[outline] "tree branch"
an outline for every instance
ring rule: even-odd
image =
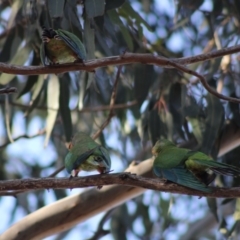
[[[14,142],[22,138],[30,139],[33,138],[37,137],[41,135],[45,134],[46,130],[45,129],[41,129],[43,130],[39,130],[36,134],[32,135],[30,135],[24,134],[17,137],[13,139],[13,143]],[[3,147],[4,148],[12,142],[8,140],[8,141],[4,143],[4,144],[0,146],[0,151]]]
[[[143,188],[128,186],[114,185],[112,186],[104,186],[100,191],[95,188],[93,188],[82,193],[71,196],[55,202],[36,211],[28,215],[5,231],[0,238],[1,239],[41,239],[47,236],[68,230],[75,225],[84,221],[101,212],[109,210],[141,194],[146,190]],[[220,148],[219,156],[222,155],[240,145],[240,129],[233,124],[228,124],[227,127],[226,134],[223,134],[219,144]],[[132,165],[125,171],[137,174],[138,176],[147,177],[151,177],[152,160],[147,160],[138,165]],[[230,189],[230,193],[235,195],[235,191],[239,194],[239,189],[237,188]],[[168,186],[168,190],[170,191],[171,185],[167,184],[167,185],[160,181],[160,186]],[[180,188],[187,190],[185,188],[175,185],[179,191]],[[212,194],[221,194],[217,191]]]
[[[48,74],[53,73],[58,74],[71,71],[80,71],[78,70],[92,71],[97,68],[114,65],[122,65],[136,63],[155,65],[162,67],[169,68],[173,68],[173,66],[169,64],[169,60],[182,65],[186,65],[204,61],[216,58],[235,53],[240,52],[240,45],[237,46],[226,48],[219,50],[213,51],[209,53],[200,54],[192,57],[189,57],[168,59],[164,57],[156,56],[148,54],[129,53],[125,53],[124,55],[108,57],[100,59],[91,60],[84,63],[85,64],[79,63],[64,64],[49,66],[21,66],[5,64],[6,63],[0,63],[0,71],[4,73],[14,74],[21,75],[31,75]]]
[[[12,239],[16,240],[29,239],[42,239],[48,236],[68,229],[79,223],[88,219],[98,213],[109,210],[123,203],[129,199],[133,198],[143,193],[146,189],[127,186],[112,185],[114,186],[105,186],[100,190],[93,188],[82,193],[67,197],[42,208],[28,215],[12,226],[1,235],[0,239]],[[131,164],[129,168],[125,171],[146,177],[151,177],[151,173],[152,160],[147,160],[138,165]]]
[[[0,89],[0,94],[7,94],[16,93],[17,91],[18,90],[14,87],[8,87]]]
[[[99,175],[70,179],[24,179],[12,181],[4,181],[0,183],[1,189],[5,190],[25,188],[31,188],[38,189],[54,187],[71,187],[98,186],[103,184],[110,184],[113,186],[104,186],[100,191],[95,188],[87,190],[83,193],[70,196],[42,208],[28,215],[11,227],[1,235],[1,239],[12,239],[16,240],[25,239],[42,239],[47,236],[63,231],[65,231],[78,223],[80,223],[99,213],[113,208],[128,200],[133,198],[143,193],[146,188],[175,193],[195,195],[196,196],[223,197],[236,197],[240,196],[240,188],[234,188],[228,189],[222,188],[216,189],[212,194],[207,194],[190,189],[171,183],[167,183],[160,179],[152,178],[152,166],[153,160],[149,159],[144,161],[137,165],[131,164],[126,171],[137,174],[137,176],[126,173]],[[120,184],[125,186],[115,185]]]
[[[105,186],[100,190],[93,188],[85,191],[85,192],[64,198],[40,209],[25,217],[12,226],[2,234],[0,239],[12,239],[16,240],[27,239],[41,239],[50,235],[65,231],[99,213],[105,211],[109,210],[127,201],[144,193],[145,189],[137,187],[113,185],[114,186]],[[233,125],[229,124],[227,133],[232,131],[233,135],[223,134],[220,144],[220,155],[224,154],[237,146],[236,142],[240,133],[240,129]],[[131,172],[143,177],[152,177],[151,171],[152,165],[152,160],[146,160],[137,165],[131,164],[125,172]],[[177,185],[177,189],[181,188],[187,190],[184,188]],[[165,185],[160,180],[160,185],[164,186]],[[231,193],[236,190],[230,189]],[[240,141],[238,139],[238,145],[240,145]],[[238,134],[233,134],[238,131]],[[73,181],[79,180],[77,179]]]
[[[108,105],[96,106],[89,107],[85,107],[82,109],[76,108],[70,110],[72,111],[81,113],[86,112],[93,112],[104,111],[108,111],[111,109],[117,110],[120,109],[126,109],[136,105],[137,104],[137,100],[132,100],[134,101],[129,101],[126,103],[116,104],[112,106]],[[9,105],[14,106],[16,106],[20,108],[25,108],[23,109],[29,108],[29,105],[24,104],[11,101],[9,101]],[[48,106],[36,106],[33,108],[40,110],[46,110],[50,109],[55,110],[57,109],[51,108],[46,107]],[[0,104],[4,104],[6,102],[0,99]]]
[[[96,231],[93,236],[89,239],[87,240],[97,240],[101,238],[102,237],[103,237],[111,232],[110,230],[105,230],[104,228],[104,224],[105,224],[107,220],[109,220],[113,213],[116,209],[117,208],[114,208],[106,212],[100,221],[98,225],[98,227]]]
[[[112,186],[105,186],[100,190],[93,188],[82,193],[67,197],[54,203],[44,207],[28,215],[7,230],[1,235],[2,239],[13,239],[17,240],[26,239],[41,239],[47,236],[58,233],[62,231],[65,231],[77,224],[80,223],[101,212],[109,210],[133,198],[142,194],[145,190],[144,188],[114,185]],[[223,134],[220,144],[220,155],[225,153],[236,147],[235,143],[238,138],[239,140],[240,129],[229,123],[227,133],[232,131],[233,135]],[[152,160],[146,160],[137,165],[131,164],[125,172],[131,172],[143,177],[152,177],[151,171],[152,167]],[[162,181],[160,185],[164,185]],[[40,224],[42,228],[38,228]],[[238,132],[238,135],[233,133]],[[178,185],[177,189],[179,189]]]
[[[115,103],[118,84],[120,77],[120,75],[122,67],[121,65],[118,69],[116,77],[113,88],[110,100],[110,104],[109,105],[110,109],[107,119],[105,121],[96,133],[94,134],[93,139],[95,140],[100,134],[104,129],[110,122],[112,118],[114,115],[114,105]]]
[[[192,70],[191,70],[184,66],[179,64],[172,61],[169,61],[169,65],[173,66],[174,67],[179,70],[180,70],[184,72],[192,75],[198,77],[202,84],[205,88],[206,90],[220,99],[222,99],[231,102],[240,103],[240,99],[235,98],[231,97],[228,97],[219,93],[209,85],[208,85],[207,81],[204,77],[204,76]]]
[[[201,239],[201,237],[206,236],[206,233],[212,230],[212,229],[217,223],[219,224],[213,214],[212,214],[210,210],[204,217],[204,218],[199,219],[189,224],[188,231],[179,238],[181,240],[186,240]],[[221,206],[221,211],[224,217],[228,217],[226,216],[231,215],[235,212],[235,204],[228,203]]]
[[[196,76],[201,82],[208,92],[209,92],[221,99],[237,103],[240,103],[240,99],[225,96],[219,93],[209,86],[205,78],[200,74],[187,68],[184,65],[208,60],[214,58],[222,56],[240,51],[240,45],[236,45],[238,46],[223,49],[212,52],[211,53],[203,54],[188,58],[172,59],[168,59],[164,57],[156,56],[148,54],[126,53],[120,56],[116,56],[93,60],[91,60],[85,63],[79,63],[63,64],[51,66],[43,67],[36,67],[32,66],[24,67],[17,66],[0,63],[0,71],[5,73],[25,75],[36,75],[49,73],[53,73],[57,74],[66,72],[71,71],[80,71],[78,70],[92,71],[97,68],[112,65],[121,65],[125,64],[138,63],[154,65],[160,66],[166,68],[175,68],[189,74]]]
[[[49,178],[27,179],[10,180],[0,181],[0,191],[30,190],[55,189],[69,189],[90,187],[102,185],[112,185],[114,184],[127,186],[138,187],[154,190],[174,193],[183,194],[202,197],[225,198],[233,198],[240,197],[240,188],[213,188],[213,193],[207,193],[184,187],[177,184],[166,182],[165,180],[158,178],[147,178],[126,172],[124,173],[104,174],[100,174],[83,177],[71,178]],[[148,163],[150,164],[153,162],[149,160]]]

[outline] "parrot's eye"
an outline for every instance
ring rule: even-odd
[[[103,160],[99,157],[97,157],[93,159],[97,162],[101,162]]]

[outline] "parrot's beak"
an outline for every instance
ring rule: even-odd
[[[100,165],[97,170],[100,174],[106,174],[110,172],[112,171],[108,168],[106,168],[106,166],[101,167]]]

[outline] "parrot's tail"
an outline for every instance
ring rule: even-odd
[[[200,160],[194,159],[194,161],[200,164],[205,166],[214,172],[214,173],[222,175],[233,176],[240,176],[240,168],[230,165],[224,163],[220,163],[215,161],[210,161]]]
[[[230,166],[229,168],[225,167],[210,167],[210,171],[211,169],[214,173],[222,175],[233,176],[240,176],[240,170],[233,168]]]

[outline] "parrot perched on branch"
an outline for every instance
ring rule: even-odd
[[[81,170],[88,171],[92,171],[97,170],[101,174],[110,172],[111,162],[110,157],[108,152],[105,148],[98,144],[88,135],[85,133],[82,132],[75,134],[69,146],[69,151],[65,158],[65,166],[68,172],[72,177],[76,177]]]
[[[42,43],[40,51],[40,55],[42,63],[45,67],[47,65],[46,62],[48,62],[51,64],[61,64],[75,62],[82,62],[87,59],[86,58],[86,51],[84,46],[78,37],[72,33],[69,32],[61,29],[56,30],[52,29],[43,28],[42,37]]]
[[[212,192],[212,189],[208,186],[214,179],[217,174],[235,176],[240,176],[240,168],[230,165],[214,161],[212,158],[201,152],[196,151],[192,151],[188,149],[183,148],[179,148],[170,141],[164,139],[162,140],[158,140],[152,149],[152,153],[155,157],[153,165],[153,170],[155,175],[159,177],[164,178],[172,182],[194,189],[205,192]]]

